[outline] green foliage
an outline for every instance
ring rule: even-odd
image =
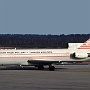
[[[24,34],[0,34],[0,46],[3,47],[12,47],[27,48],[67,48],[67,43],[71,42],[74,43],[82,43],[88,39],[89,37],[90,39],[90,34],[77,34],[63,35],[65,34],[59,35],[38,35],[26,34],[22,35]]]

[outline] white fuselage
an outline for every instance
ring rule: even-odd
[[[31,64],[26,61],[31,60],[41,60],[39,59],[43,60],[41,59],[46,60],[55,60],[53,61],[57,60],[58,61],[63,60],[67,61],[65,60],[71,60],[70,55],[71,54],[77,51],[77,49],[17,49],[7,50],[3,49],[1,50],[0,51],[0,65],[10,65],[8,64],[17,65],[29,65]],[[87,50],[85,50],[83,51],[88,53],[90,51]],[[82,52],[82,50],[78,50],[81,52]]]

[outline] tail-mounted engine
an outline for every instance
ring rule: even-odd
[[[74,53],[69,56],[74,59],[84,59],[90,57],[90,54],[86,53],[82,52],[84,53],[80,52],[79,53],[77,52]]]

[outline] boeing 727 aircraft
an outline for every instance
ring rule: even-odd
[[[7,49],[1,49],[0,52],[0,65],[13,65],[28,66],[33,66],[38,67],[39,70],[44,69],[44,66],[47,65],[49,66],[49,70],[53,71],[54,69],[55,71],[55,67],[51,65],[54,64],[59,64],[57,63],[62,64],[64,62],[76,63],[79,62],[90,61],[90,39],[87,40],[87,41],[81,44],[75,43],[77,44],[73,43],[75,44],[71,47],[73,48],[63,49],[11,49],[13,50]]]

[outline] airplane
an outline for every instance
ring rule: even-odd
[[[90,61],[90,39],[89,39],[83,43],[79,44],[81,43],[75,43],[73,44],[72,42],[72,48],[62,49],[15,49],[17,48],[13,49],[1,49],[0,52],[0,63],[1,67],[3,65],[18,65],[22,67],[25,66],[33,66],[38,67],[39,70],[43,70],[45,65],[48,65],[49,66],[49,70],[52,71],[56,70],[55,69],[55,66],[51,65],[54,64],[63,64],[64,62],[71,63],[75,63],[87,61]]]

